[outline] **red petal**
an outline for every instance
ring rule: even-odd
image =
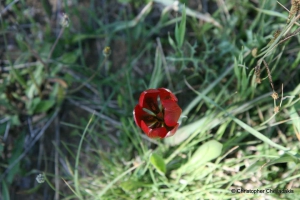
[[[148,127],[144,121],[141,121],[141,126],[142,130],[146,133],[148,137],[153,138],[158,138],[156,137],[163,138],[167,135],[167,129],[164,127],[156,128],[152,129]]]
[[[177,130],[179,126],[178,122],[176,126],[174,126],[174,128],[170,131],[169,131],[165,137],[169,137],[174,135]]]
[[[137,107],[135,107],[133,112],[134,118],[135,121],[138,126],[141,127],[141,120],[144,118],[142,117],[149,114],[147,113],[138,105],[135,106]]]
[[[159,127],[161,128],[156,128],[151,130],[148,134],[149,137],[152,138],[157,138],[157,137],[161,138],[165,138],[167,134],[167,129],[164,127]]]
[[[161,101],[164,100],[168,100],[166,99],[172,100],[177,102],[177,98],[176,97],[169,89],[163,88],[159,88],[158,91],[159,89],[159,94]]]
[[[151,89],[144,91],[140,96],[139,101],[139,105],[143,108],[145,108],[157,114],[158,112],[159,114],[159,109],[158,105],[157,98],[159,94],[159,91],[155,89]]]
[[[168,127],[169,126],[172,127],[176,125],[178,120],[180,116],[182,111],[180,107],[179,107],[177,103],[171,100],[164,100],[160,102],[162,103],[164,110],[164,121]]]
[[[145,105],[146,107],[145,103],[146,105],[146,99],[153,99],[153,101],[157,103],[157,97],[159,93],[159,91],[155,89],[151,89],[144,91],[140,96],[139,100],[139,104],[142,108],[146,108]]]
[[[144,121],[141,121],[141,128],[148,136],[148,134],[152,129],[149,128]]]

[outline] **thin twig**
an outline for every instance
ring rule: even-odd
[[[121,123],[111,118],[106,116],[107,115],[100,114],[102,113],[97,112],[94,110],[84,105],[83,105],[79,102],[75,101],[71,99],[68,99],[68,101],[69,101],[73,104],[79,107],[84,110],[89,111],[87,112],[93,113],[95,112],[95,115],[103,119],[108,121],[112,124],[116,126],[121,126]]]
[[[255,68],[256,82],[257,83],[261,83],[260,73],[261,73],[260,65],[258,64]]]
[[[278,45],[284,42],[292,37],[296,35],[300,32],[300,28],[299,28],[292,33],[286,36],[286,37],[279,41],[277,45]]]
[[[282,7],[288,12],[290,11],[283,5],[278,1],[276,2]]]
[[[274,93],[274,88],[272,80],[272,78],[269,67],[268,66],[268,65],[264,59],[263,62],[266,68],[269,80],[270,83],[273,91]]]

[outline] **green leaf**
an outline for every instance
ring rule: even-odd
[[[153,70],[149,86],[149,88],[158,88],[162,81],[163,76],[161,75],[163,74],[162,71],[162,57],[158,47],[156,49],[155,59],[155,63],[154,70]]]
[[[105,37],[105,35],[103,34],[98,34],[96,30],[95,32],[97,33],[95,34],[80,34],[74,35],[72,39],[72,43],[76,43],[81,41],[84,40],[88,39],[101,38]]]
[[[64,54],[60,57],[60,61],[65,64],[71,64],[75,63],[75,62],[80,54],[80,50],[78,48],[77,50],[70,52],[68,52]]]
[[[275,17],[279,17],[283,19],[287,19],[287,16],[279,12],[274,11],[270,10],[263,9],[254,7],[253,8],[258,11],[267,15],[269,15]]]
[[[121,107],[123,106],[123,100],[122,95],[118,94],[117,98],[118,106]]]
[[[234,73],[237,78],[237,82],[240,83],[241,81],[241,73],[238,65],[238,61],[235,57],[234,59]],[[240,91],[240,84],[237,84],[237,89],[236,87],[237,91]]]
[[[25,80],[21,75],[19,71],[15,69],[13,65],[11,65],[11,72],[16,80],[25,88],[26,88],[26,82]]]
[[[180,41],[180,37],[178,23],[176,23],[175,30],[175,38],[178,48],[180,48],[179,45]]]
[[[288,154],[285,154],[283,155],[278,158],[271,161],[266,165],[263,167],[267,167],[275,164],[281,163],[285,163],[292,162],[297,163],[300,161],[297,158],[292,156]]]
[[[150,157],[150,162],[158,171],[163,173],[164,175],[166,172],[166,165],[164,159],[159,155],[155,153],[151,153],[153,154]]]
[[[223,145],[217,141],[216,140],[213,140],[209,141],[200,146],[200,147],[193,155],[189,161],[189,164],[194,165],[201,165],[218,157],[221,153]]]
[[[65,88],[64,88],[60,85],[58,84],[57,99],[57,104],[60,105],[62,104],[63,100],[64,100],[66,95]]]
[[[11,117],[11,121],[12,125],[17,125],[15,126],[21,125],[21,123],[18,115],[14,115],[12,116]]]
[[[40,102],[42,100],[38,97],[31,99],[31,101],[27,101],[26,103],[26,107],[28,114],[31,114],[29,115],[33,114],[36,107]]]
[[[168,32],[168,39],[169,43],[175,51],[176,49],[177,51],[177,48],[174,41]]]
[[[187,172],[188,173],[194,171],[194,170],[199,168],[202,165],[220,156],[221,154],[223,145],[217,141],[216,140],[212,140],[210,141],[209,141],[200,146],[192,156],[190,160],[183,166],[179,169],[183,172]]]
[[[181,126],[177,131],[174,137],[168,137],[164,139],[164,143],[171,146],[175,146],[180,144],[183,142],[193,134],[196,132],[202,132],[211,127],[207,126],[208,121],[209,122],[211,122],[214,120],[216,121],[215,124],[219,124],[220,123],[219,119],[215,118],[211,115],[207,116],[206,116],[194,122],[184,126]]]
[[[42,100],[44,101],[40,101],[36,106],[34,110],[35,113],[40,113],[48,111],[50,108],[54,106],[55,102],[55,100]]]
[[[184,5],[182,12],[182,18],[180,23],[178,35],[179,39],[178,43],[178,47],[181,48],[183,44],[186,30],[186,10]]]
[[[179,50],[182,46],[184,41],[184,39],[186,28],[186,12],[185,5],[182,10],[182,16],[181,20],[180,25],[176,24],[175,29],[175,37]]]
[[[119,185],[121,186],[123,190],[129,191],[133,191],[133,190],[143,187],[150,186],[153,184],[148,184],[143,182],[131,180],[130,180],[123,182]]]

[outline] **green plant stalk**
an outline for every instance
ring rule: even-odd
[[[75,164],[74,177],[75,190],[78,198],[81,199],[83,199],[82,195],[81,195],[79,187],[78,174],[79,157],[80,153],[84,138],[90,125],[93,120],[94,116],[94,113],[93,113],[82,135],[78,148],[76,158]]]

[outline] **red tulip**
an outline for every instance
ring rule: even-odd
[[[151,138],[155,138],[158,137],[163,138],[168,137],[174,135],[177,130],[179,125],[177,122],[181,114],[182,110],[178,105],[176,96],[169,90],[164,88],[160,88],[158,89],[150,89],[145,91],[140,95],[139,102],[134,109],[133,113],[136,124]]]

